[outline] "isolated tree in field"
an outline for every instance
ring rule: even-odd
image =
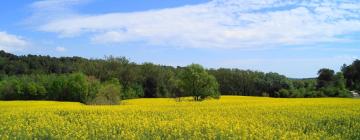
[[[219,90],[219,86],[214,76],[211,75],[207,73],[205,69],[200,65],[196,64],[191,64],[185,68],[181,76],[182,84],[181,84],[185,94],[185,96],[193,96],[195,101],[198,101],[203,100],[208,97],[218,98],[220,95]]]

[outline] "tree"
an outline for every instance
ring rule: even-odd
[[[270,73],[265,74],[265,78],[267,85],[266,84],[267,89],[267,93],[269,93],[271,97],[274,97],[276,92],[282,89],[288,89],[292,88],[292,84],[285,76],[277,74],[277,73],[270,72]]]
[[[13,100],[20,99],[24,98],[23,90],[24,92],[22,85],[21,87],[21,82],[17,79],[8,79],[1,81],[0,86],[0,95],[1,99],[6,100]]]
[[[87,80],[89,86],[88,89],[88,93],[87,95],[83,95],[81,99],[84,103],[88,103],[92,101],[95,97],[96,98],[97,93],[98,93],[101,86],[101,85],[100,81],[93,76],[89,76],[88,75]]]
[[[329,97],[348,97],[351,95],[349,91],[346,89],[344,76],[343,75],[341,72],[336,73],[336,75],[335,75],[333,70],[327,69],[320,69],[318,73],[319,75],[317,79],[317,87],[318,91],[325,95]]]
[[[36,83],[32,82],[30,82],[26,84],[25,89],[26,94],[28,97],[28,99],[32,99],[34,97],[38,96],[37,91],[37,87]]]
[[[344,65],[343,65],[341,70],[342,70],[344,77],[346,80],[346,84],[347,88],[352,89],[350,90],[355,90],[360,91],[360,60],[355,60],[352,64],[348,66]]]
[[[69,75],[69,78],[67,84],[67,89],[69,94],[67,97],[68,100],[73,101],[79,101],[84,103],[85,102],[84,97],[88,96],[88,91],[89,85],[87,81],[87,79],[85,75],[81,73],[76,73]]]
[[[130,99],[144,97],[144,94],[143,87],[140,85],[133,84],[135,85],[124,87],[123,88],[123,93],[121,99]]]
[[[185,96],[193,96],[194,100],[197,101],[203,100],[208,97],[219,98],[220,95],[219,90],[219,86],[214,76],[208,74],[202,66],[197,64],[191,64],[185,68],[181,76],[183,91],[184,89]]]
[[[121,87],[120,83],[117,79],[113,79],[111,80],[106,82],[102,84],[96,95],[96,97],[89,102],[87,102],[87,104],[104,105],[114,105],[119,104],[120,98],[122,96],[121,93]]]
[[[290,96],[290,94],[288,90],[284,89],[280,89],[279,91],[275,92],[275,96],[278,97],[286,98]]]
[[[68,96],[68,92],[66,88],[67,88],[67,77],[63,75],[64,76],[51,77],[53,78],[51,84],[49,84],[49,92],[48,99],[53,100],[65,101],[67,96]]]
[[[144,63],[142,66],[142,73],[141,73],[143,77],[142,80],[143,78],[142,82],[144,91],[144,96],[148,98],[153,98],[157,96],[158,92],[158,88],[159,80],[158,80],[160,72],[159,73],[159,68],[155,65],[151,63]]]
[[[323,68],[324,69],[320,69],[318,72],[317,84],[317,88],[327,87],[332,85],[333,84],[334,76],[334,72],[335,74],[334,70]]]
[[[346,87],[345,82],[346,84],[345,79],[342,72],[338,72],[338,74],[337,72],[334,78],[334,86],[341,89],[345,89]]]
[[[198,99],[203,100],[199,93],[220,94],[217,92],[211,92],[218,89],[206,88],[210,91],[201,91],[205,88],[193,89],[188,88],[185,92],[183,81],[188,68],[157,65],[150,63],[138,64],[131,62],[123,57],[116,57],[110,56],[103,59],[89,59],[78,57],[62,57],[58,58],[54,57],[37,55],[28,55],[18,56],[0,50],[0,98],[8,100],[17,100],[40,99],[67,101],[80,101],[84,103],[95,98],[100,89],[105,82],[115,78],[120,81],[122,86],[121,93],[121,98],[124,99],[144,97],[172,97],[193,96],[195,93]],[[277,73],[267,73],[256,71],[224,68],[204,70],[203,67],[199,73],[209,72],[210,77],[201,75],[197,84],[207,83],[208,87],[217,87],[221,94],[231,95],[254,96],[264,96],[277,97],[281,89],[286,89],[290,97],[347,96],[347,89],[360,91],[360,60],[356,60],[350,65],[343,65],[341,70],[343,74],[327,69],[323,69],[319,71],[319,77],[306,79],[291,79]]]

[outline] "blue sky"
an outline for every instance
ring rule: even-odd
[[[167,65],[182,66],[193,63],[199,63],[208,68],[217,68],[221,67],[257,70],[267,72],[277,72],[293,78],[314,77],[320,68],[330,68],[338,71],[343,63],[349,64],[360,55],[360,2],[354,0],[332,1],[328,0],[300,1],[270,0],[263,1],[241,0],[183,0],[179,1],[171,0],[109,0],[105,1],[95,0],[45,0],[41,1],[25,0],[12,1],[6,0],[0,6],[0,49],[17,54],[36,54],[56,56],[80,56],[90,58],[101,58],[107,55],[124,56],[137,63],[150,62]]]

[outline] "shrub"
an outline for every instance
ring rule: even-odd
[[[118,80],[113,79],[113,80],[103,83],[98,91],[98,92],[95,97],[95,98],[88,102],[87,103],[87,104],[100,105],[114,105],[119,104],[120,99],[121,95],[121,86]]]

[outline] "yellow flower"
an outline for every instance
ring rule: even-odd
[[[131,140],[136,139],[356,139],[360,137],[360,100],[336,98],[292,99],[281,99],[257,97],[224,96],[219,100],[208,100],[201,102],[194,102],[185,99],[181,102],[177,102],[172,99],[159,98],[155,99],[135,99],[122,101],[122,105],[116,106],[87,106],[79,103],[67,102],[37,101],[0,101],[0,140],[3,139],[127,139]]]

